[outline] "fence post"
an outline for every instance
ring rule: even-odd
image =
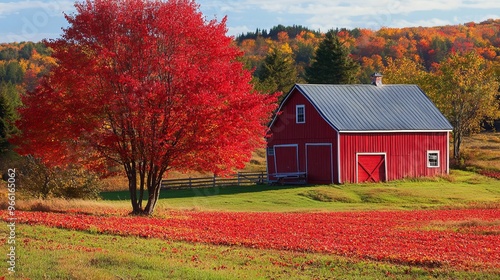
[[[189,188],[192,188],[192,184],[191,177],[189,177]]]
[[[237,175],[237,186],[240,186],[240,172],[238,172]]]
[[[213,181],[213,188],[215,188],[216,184],[216,175],[214,172]]]

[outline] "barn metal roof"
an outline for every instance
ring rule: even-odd
[[[331,85],[309,84],[296,84],[295,86],[313,105],[328,123],[338,131],[360,132],[367,131],[409,131],[452,130],[452,126],[422,90],[416,85],[385,85],[381,86],[369,85]]]

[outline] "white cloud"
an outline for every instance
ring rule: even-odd
[[[229,27],[228,35],[233,36],[237,36],[241,34],[246,34],[246,33],[255,31],[255,29],[251,29],[246,26],[232,26],[234,27]]]
[[[268,28],[280,23],[305,25],[315,30],[325,31],[332,28],[341,27],[352,28],[359,27],[377,29],[385,26],[394,27],[421,26],[430,26],[454,24],[472,21],[480,21],[490,18],[499,18],[494,16],[485,17],[484,14],[500,13],[500,6],[497,0],[363,0],[245,0],[231,0],[209,1],[199,0],[200,5],[210,7],[212,12],[228,14],[229,22],[237,24],[244,20],[246,27],[254,31],[255,27]]]
[[[64,24],[63,12],[70,14],[75,10],[73,0],[68,0],[48,1],[44,0],[30,1],[23,0],[15,2],[14,1],[0,2],[0,42],[38,41],[45,38],[58,38],[61,28],[60,24]]]
[[[51,16],[60,16],[62,12],[68,12],[74,9],[74,2],[67,0],[56,0],[54,1],[18,1],[4,2],[0,2],[0,16],[10,15],[14,14],[18,14],[26,10],[33,9],[38,10],[38,11],[42,10],[46,13]]]
[[[466,15],[454,17],[453,20],[452,24],[461,24],[469,22],[474,22],[479,23],[485,21],[489,19],[499,19],[500,15],[496,14],[497,15],[489,14],[476,14],[472,15]]]
[[[199,0],[201,6],[221,12],[230,12],[239,13],[258,10],[274,13],[309,15],[339,13],[345,16],[368,16],[374,13],[408,13],[424,11],[448,11],[454,9],[500,9],[499,0],[416,0],[412,1],[400,0],[317,0],[246,0],[207,1]]]
[[[356,25],[350,17],[345,17],[340,14],[333,13],[331,14],[326,14],[316,15],[311,17],[306,20],[306,26],[314,30],[319,30],[325,32],[335,27],[344,27],[348,28],[354,26],[352,25]]]
[[[393,25],[390,27],[396,27],[400,28],[412,26],[410,27],[423,27],[442,26],[455,24],[453,22],[446,20],[435,18],[431,18],[433,19],[418,20],[414,21],[402,20],[395,20],[393,21]]]
[[[215,18],[219,20],[228,15],[228,35],[236,35],[253,31],[257,28],[268,29],[279,24],[290,25],[294,24],[306,26],[314,30],[326,31],[336,27],[378,29],[382,27],[432,26],[462,23],[471,21],[478,22],[491,18],[499,18],[500,9],[499,0],[346,0],[197,0],[201,10],[208,19]],[[0,0],[0,42],[13,38],[19,41],[31,38],[56,38],[60,33],[60,29],[64,23],[62,12],[70,14],[75,11],[74,6],[74,0]],[[45,34],[37,34],[45,31]]]
[[[23,33],[19,34],[10,32],[5,34],[0,34],[0,42],[16,42],[31,41],[36,42],[40,41],[44,39],[54,39],[59,37],[61,35],[58,33]]]

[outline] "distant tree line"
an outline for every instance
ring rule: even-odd
[[[258,38],[258,37],[262,37],[266,39],[278,40],[278,34],[282,32],[286,32],[289,38],[294,38],[298,35],[303,32],[309,32],[314,34],[317,36],[321,36],[321,32],[312,30],[308,28],[300,25],[285,26],[281,24],[273,27],[268,31],[265,29],[261,29],[257,28],[255,32],[248,32],[245,34],[241,34],[236,36],[235,40],[239,43],[244,40],[248,39],[252,39],[254,40]]]
[[[371,74],[376,71],[381,71],[390,60],[407,58],[420,64],[428,71],[445,59],[450,53],[474,51],[488,61],[499,64],[500,44],[500,20],[492,20],[476,23],[471,22],[461,25],[434,27],[384,28],[375,31],[368,29],[357,28],[351,29],[342,28],[333,30],[344,47],[348,49],[349,56],[361,66],[356,77],[358,83],[369,83]],[[279,25],[267,31],[258,29],[254,32],[250,32],[236,36],[236,42],[245,54],[246,63],[249,68],[259,69],[269,51],[276,43],[287,44],[292,51],[291,55],[297,72],[297,81],[305,81],[305,69],[311,65],[314,53],[326,35],[300,25],[287,26]],[[259,76],[258,71],[254,76]]]

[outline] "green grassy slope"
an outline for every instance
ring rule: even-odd
[[[158,209],[185,209],[208,210],[237,211],[329,211],[379,209],[416,209],[450,207],[464,207],[496,204],[500,203],[500,181],[470,172],[453,170],[450,176],[397,181],[379,184],[355,184],[311,186],[270,186],[266,185],[237,187],[223,187],[199,189],[167,190],[162,191]],[[128,192],[124,191],[102,193],[103,199],[118,205],[128,202]]]

